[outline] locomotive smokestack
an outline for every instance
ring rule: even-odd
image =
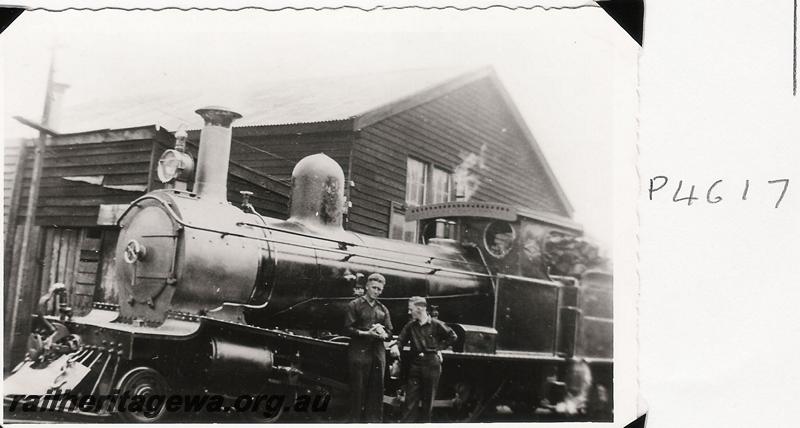
[[[205,124],[200,137],[196,177],[195,178],[194,191],[198,196],[227,201],[227,181],[232,131],[231,126],[233,121],[242,117],[241,115],[222,107],[210,106],[196,110],[196,113],[203,117]]]

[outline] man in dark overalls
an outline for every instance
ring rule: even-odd
[[[422,402],[422,408],[418,422],[430,422],[433,404],[439,379],[442,371],[442,356],[440,351],[446,348],[457,340],[457,335],[453,330],[437,319],[431,317],[427,312],[427,301],[422,297],[415,296],[409,299],[409,313],[413,319],[402,328],[396,345],[391,348],[391,352],[394,357],[400,358],[400,351],[409,342],[411,349],[411,359],[406,387],[405,406],[401,422],[412,422],[418,406]]]
[[[392,325],[388,309],[377,300],[384,288],[385,278],[376,272],[368,277],[364,295],[350,302],[347,307],[345,323],[345,333],[351,337],[348,355],[351,409],[351,422],[382,422],[385,365],[386,351],[383,343],[391,337]]]

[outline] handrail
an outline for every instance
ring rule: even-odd
[[[492,278],[494,275],[476,272],[433,266],[430,264],[420,264],[416,263],[399,261],[391,259],[353,253],[342,250],[314,246],[282,241],[232,232],[216,230],[193,225],[187,223],[181,220],[170,206],[162,199],[152,195],[145,195],[134,201],[128,209],[120,217],[121,220],[127,212],[140,201],[147,199],[153,199],[162,205],[173,220],[182,226],[188,228],[193,229],[250,239],[317,250],[343,254],[349,259],[353,257],[359,257],[379,261],[388,262],[396,264],[415,267],[429,270],[429,274],[433,274],[437,272],[445,272],[461,274],[470,276]]]
[[[332,238],[322,236],[314,235],[302,232],[270,226],[246,222],[237,222],[236,225],[239,226],[247,226],[259,228],[268,230],[272,231],[276,231],[292,235],[311,238],[317,239],[330,242],[336,243],[342,246],[359,246],[359,244],[354,243]]]
[[[347,246],[391,252],[400,254],[427,258],[431,260],[439,260],[453,263],[471,265],[483,267],[481,264],[462,260],[449,259],[435,256],[426,256],[411,252],[402,251],[395,249],[390,249],[349,242],[337,239],[295,231],[277,227],[244,222],[237,222],[236,225],[244,225],[298,236],[312,238],[335,243],[341,246]]]
[[[533,283],[539,285],[544,285],[553,287],[557,288],[561,288],[565,287],[564,284],[559,283],[555,281],[550,281],[514,275],[498,273],[496,276],[497,278],[501,279],[505,278],[517,281],[524,282]]]
[[[133,202],[120,217],[120,221],[132,207],[142,200],[153,199],[163,206],[172,219],[183,227],[210,232],[273,243],[335,253],[344,255],[346,260],[356,257],[391,263],[398,265],[409,266],[429,270],[428,275],[440,272],[444,272],[494,279],[508,278],[513,280],[555,287],[563,287],[564,285],[557,282],[506,274],[492,274],[487,265],[481,266],[487,269],[487,273],[483,273],[435,266],[428,263],[405,262],[387,258],[354,253],[343,250],[276,240],[233,232],[223,231],[206,228],[189,224],[181,220],[171,207],[162,199],[152,195],[144,195]],[[284,232],[294,233],[313,238],[339,243],[340,241],[329,238],[306,234],[300,232],[288,231],[284,229],[255,225],[256,227]],[[241,222],[236,222],[239,226],[251,224]],[[369,249],[369,246],[361,246]],[[350,244],[357,247],[357,244]]]
[[[335,243],[341,246],[347,246],[391,252],[405,255],[421,257],[429,259],[428,264],[433,260],[437,260],[457,264],[485,267],[485,265],[468,261],[451,259],[433,256],[426,256],[415,253],[402,251],[395,249],[388,249],[349,242],[327,237],[270,226],[246,222],[238,222],[234,225],[241,226],[248,226],[273,231]],[[139,201],[146,199],[153,199],[158,201],[165,207],[172,218],[178,223],[186,227],[218,233],[222,233],[252,239],[261,239],[251,236],[225,232],[189,225],[180,220],[172,208],[162,199],[152,195],[145,195],[132,202],[130,205],[122,214],[117,221],[118,226],[120,221]],[[263,217],[260,216],[263,222]]]

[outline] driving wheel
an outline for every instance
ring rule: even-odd
[[[129,397],[141,396],[145,404],[144,408],[139,411],[129,411],[129,409],[122,409],[116,413],[124,422],[140,423],[144,422],[149,423],[159,422],[165,415],[165,400],[169,391],[169,386],[164,377],[154,369],[147,367],[138,367],[128,371],[121,379],[116,387],[120,392],[120,396],[124,396],[127,393]],[[151,406],[154,404],[159,404],[153,408],[148,408],[148,398],[153,396],[160,396],[159,399],[149,400]]]

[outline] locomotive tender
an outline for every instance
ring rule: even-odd
[[[133,394],[165,394],[176,391],[231,396],[277,392],[314,391],[347,400],[346,350],[348,338],[341,335],[346,304],[358,293],[369,273],[379,272],[388,279],[381,301],[389,308],[395,327],[407,322],[407,297],[424,295],[442,320],[453,326],[460,338],[451,350],[446,351],[437,404],[453,418],[476,420],[492,406],[506,406],[529,421],[540,415],[542,399],[554,405],[570,386],[570,371],[579,357],[591,367],[594,387],[612,392],[611,277],[595,271],[578,280],[551,277],[525,259],[522,231],[543,227],[517,214],[511,206],[480,202],[453,202],[411,209],[409,218],[419,220],[425,245],[351,233],[343,228],[345,178],[339,165],[323,153],[306,157],[294,167],[289,220],[261,217],[245,199],[240,209],[225,200],[232,123],[240,115],[217,106],[197,110],[204,119],[192,192],[175,187],[153,191],[135,200],[120,218],[114,284],[119,292],[119,304],[97,303],[88,314],[73,316],[57,286],[52,291],[56,314],[35,317],[29,354],[6,381],[6,399],[13,394],[44,394],[57,388],[104,396],[116,390]],[[193,168],[194,161],[179,147],[164,154],[159,171],[162,181],[183,181]],[[400,403],[399,382],[388,377],[384,402],[392,406]],[[129,421],[159,421],[165,414],[161,411],[119,414]]]

